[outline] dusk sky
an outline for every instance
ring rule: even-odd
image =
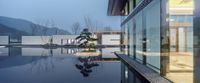
[[[91,20],[92,20],[97,23],[98,26],[101,27],[109,26],[116,30],[119,30],[120,28],[120,17],[112,16],[107,16],[107,12],[108,0],[0,0],[0,11],[1,9],[0,16],[1,16],[24,19],[31,21],[35,23],[41,22],[42,21],[53,20],[57,27],[64,29],[69,30],[73,23],[78,22],[80,22],[83,27],[84,25],[84,16],[87,16],[91,18]]]

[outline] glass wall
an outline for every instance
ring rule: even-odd
[[[134,46],[134,33],[133,26],[134,28],[133,23],[131,20],[129,23],[128,21],[128,25],[129,31],[128,29],[129,35],[129,56],[132,58],[134,58],[134,49],[135,51]]]
[[[143,35],[143,23],[142,16],[143,18],[142,13],[141,11],[140,13],[138,13],[135,17],[135,23],[134,21],[135,25],[135,35],[136,39],[135,37],[136,43],[135,41],[136,49],[135,50],[136,54],[135,57],[136,55],[136,60],[140,61],[138,62],[143,62],[143,38],[144,40]]]
[[[149,4],[145,9],[141,11],[136,15],[128,22],[123,26],[128,26],[124,29],[127,29],[125,33],[128,33],[128,48],[129,56],[136,59],[139,62],[143,64],[145,64],[159,72],[160,66],[160,2],[159,0],[155,0]]]
[[[146,51],[145,55],[146,57],[146,61],[147,65],[158,70],[160,69],[160,1],[158,0],[154,0],[156,1],[151,2],[151,4],[149,4],[144,10],[145,20],[144,24],[145,22],[146,41],[145,40],[146,45]]]
[[[123,40],[122,41],[124,42],[122,42],[124,46],[125,47],[121,50],[123,50],[124,54],[128,54],[128,41],[129,43],[128,34],[128,25],[126,24],[122,26],[122,30],[123,34],[122,33],[123,38],[122,36]]]

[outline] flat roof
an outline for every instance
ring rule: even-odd
[[[121,12],[125,5],[127,1],[128,0],[109,0],[107,14],[109,16],[119,16],[123,15]]]

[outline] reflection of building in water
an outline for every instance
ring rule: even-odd
[[[9,49],[4,47],[0,47],[0,56],[9,56]]]
[[[21,56],[22,54],[22,50],[21,52],[22,48],[18,47],[6,48],[8,47],[0,47],[0,56]]]
[[[77,48],[56,48],[58,49],[53,49],[53,55],[56,56],[66,56],[68,54],[74,54],[80,50]]]
[[[125,52],[133,61],[138,62],[143,66],[145,66],[147,70],[152,69],[157,72],[156,74],[166,78],[173,82],[178,83],[200,83],[199,76],[199,42],[200,37],[199,32],[199,26],[200,6],[199,0],[109,0],[108,13],[109,16],[114,16],[118,15],[121,16],[122,35],[121,37],[123,41],[122,42],[125,46]],[[124,77],[122,80],[123,83],[131,83],[135,81],[129,74],[128,68],[124,67],[122,73]]]

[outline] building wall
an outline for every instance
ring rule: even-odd
[[[49,43],[50,43],[50,41],[51,37],[49,36],[22,36],[22,45],[43,45]]]
[[[116,35],[112,34],[114,35],[102,35],[102,36],[101,40],[102,38],[101,42],[102,40],[102,45],[120,45],[120,35]]]
[[[51,39],[53,44],[62,45],[68,45],[77,44],[77,41],[74,39],[79,35],[55,35],[51,36],[22,36],[22,45],[43,45],[49,43],[51,43]],[[96,40],[94,43],[97,44]]]
[[[76,44],[76,40],[74,39],[79,35],[54,35],[52,36],[53,40],[53,44],[61,45],[74,44],[72,43]]]
[[[0,36],[0,45],[8,45],[9,43],[9,37],[7,36]]]

